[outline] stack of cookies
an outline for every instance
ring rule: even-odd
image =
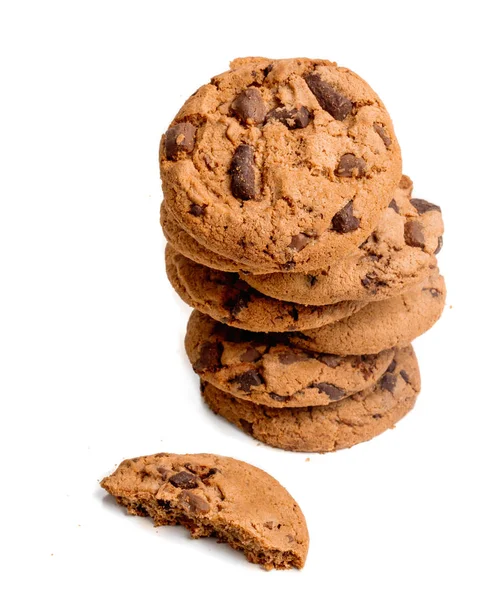
[[[369,439],[391,427],[412,408],[420,388],[420,375],[411,342],[439,319],[445,303],[445,287],[435,258],[442,245],[443,225],[439,206],[412,197],[412,181],[401,172],[401,154],[389,115],[376,93],[354,73],[325,60],[247,58],[234,61],[229,71],[212,79],[188,99],[161,140],[160,161],[164,198],[161,209],[161,224],[168,242],[165,255],[168,278],[180,297],[195,309],[188,323],[186,350],[195,371],[201,376],[203,396],[210,408],[262,442],[288,450],[325,452],[344,448]]]

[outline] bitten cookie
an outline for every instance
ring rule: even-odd
[[[204,246],[221,255],[249,265],[250,269],[310,271],[324,266],[354,251],[371,233],[388,205],[401,175],[400,150],[389,115],[380,99],[365,81],[351,71],[324,60],[247,58],[234,60],[229,71],[215,77],[187,100],[162,138],[160,146],[160,168],[165,204],[180,226]]]
[[[154,521],[156,526],[181,524],[189,530],[194,538],[214,536],[238,550],[242,550],[249,561],[263,565],[265,569],[303,568],[308,550],[309,538],[306,523],[300,508],[287,491],[269,474],[247,463],[231,458],[208,454],[189,454],[183,455],[160,453],[123,461],[113,474],[103,479],[100,485],[133,515],[150,516]]]
[[[217,271],[196,263],[183,256],[167,245],[165,256],[167,274],[171,284],[179,295],[187,304],[221,322],[251,331],[281,332],[319,327],[350,315],[361,309],[366,304],[359,302],[345,302],[319,307],[284,302],[265,296],[253,289],[236,274]]]
[[[430,278],[409,292],[384,301],[371,303],[351,317],[315,330],[303,331],[289,336],[292,344],[312,351],[342,354],[378,353],[385,349],[400,346],[405,346],[432,327],[440,318],[445,304],[446,290],[443,277],[438,273],[438,269],[433,269]]]
[[[236,398],[205,382],[202,383],[202,394],[209,407],[248,434],[269,445],[286,450],[308,452],[328,452],[350,447],[370,439],[390,428],[413,408],[417,396],[420,390],[420,378],[418,366],[412,347],[408,347],[396,351],[394,360],[387,371],[375,386],[348,398],[327,405],[307,408],[270,408]]]
[[[443,231],[443,224],[440,207],[423,200],[411,198],[412,180],[404,176],[401,180],[393,199],[373,233],[353,254],[322,269],[309,273],[277,273],[264,275],[242,274],[242,278],[253,287],[264,294],[282,300],[311,305],[325,305],[347,300],[374,301],[383,300],[402,293],[428,277],[430,267],[436,265],[435,254],[440,250]]]
[[[284,336],[252,333],[226,326],[194,310],[189,320],[185,342],[186,351],[195,371],[202,379],[231,394],[248,401],[275,407],[309,406],[324,405],[344,398],[375,384],[387,369],[394,356],[394,350],[384,351],[377,355],[349,356],[342,357],[331,354],[312,353],[292,347]]]

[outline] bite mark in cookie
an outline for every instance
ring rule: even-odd
[[[266,569],[303,568],[308,550],[309,538],[306,523],[300,508],[290,495],[277,481],[264,471],[236,459],[207,454],[180,455],[165,453],[123,461],[114,473],[102,480],[101,486],[133,515],[152,518],[156,526],[181,524],[190,531],[192,538],[213,536],[235,548],[242,551],[250,562],[260,564]],[[165,476],[166,472],[172,474],[166,482]]]

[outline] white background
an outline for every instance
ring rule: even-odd
[[[499,35],[493,2],[258,2],[88,2],[3,2],[0,11],[0,98],[1,430],[2,598],[18,599],[218,597],[381,599],[500,598],[500,471],[499,312],[500,134]],[[184,99],[238,55],[323,57],[354,69],[376,89],[390,110],[403,151],[405,172],[415,180],[415,195],[442,205],[446,227],[445,246],[439,258],[450,292],[442,321],[415,344],[422,370],[423,390],[415,409],[397,428],[368,443],[331,455],[290,454],[260,445],[207,411],[199,397],[198,383],[183,352],[183,335],[189,311],[171,291],[164,273],[163,238],[157,221],[161,194],[157,163],[158,140]],[[307,518],[311,537],[310,553],[303,572],[266,572],[246,562],[243,556],[211,540],[191,541],[183,528],[154,529],[147,519],[126,517],[97,485],[123,458],[160,451],[221,453],[252,462],[278,478],[299,502]]]

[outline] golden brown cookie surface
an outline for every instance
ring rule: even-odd
[[[381,220],[367,240],[352,254],[322,269],[308,273],[290,273],[256,274],[242,273],[241,277],[254,288],[269,296],[282,300],[314,305],[323,305],[346,300],[379,301],[401,294],[428,277],[430,267],[436,265],[436,253],[440,250],[443,231],[443,223],[440,209],[437,205],[411,197],[412,183],[409,178],[404,176]]]
[[[413,408],[417,396],[420,390],[420,378],[418,365],[412,347],[408,347],[396,351],[395,358],[387,371],[375,386],[348,398],[323,406],[304,408],[269,408],[236,398],[207,383],[202,383],[202,394],[209,407],[248,434],[269,445],[291,451],[310,452],[329,452],[352,446],[370,439],[390,428]]]
[[[307,329],[320,326],[343,318],[361,309],[366,303],[346,301],[326,306],[305,306],[300,304],[280,301],[262,294],[252,288],[235,273],[228,273],[214,270],[194,262],[178,253],[167,244],[165,256],[167,275],[172,285],[181,298],[188,304],[199,311],[221,322],[250,331],[278,332]]]
[[[160,164],[165,204],[180,226],[213,252],[258,269],[307,271],[321,267],[352,252],[368,237],[388,205],[401,175],[400,151],[389,115],[375,92],[356,74],[329,61],[304,59],[273,60],[260,58],[234,60],[229,71],[214,78],[189,98],[162,139],[160,147]]]
[[[374,385],[388,368],[394,356],[394,350],[386,350],[377,355],[347,356],[310,352],[292,347],[284,335],[259,334],[229,327],[220,323],[194,310],[189,320],[185,342],[186,351],[195,371],[202,379],[231,394],[244,400],[275,407],[309,406],[324,405],[341,399]]]
[[[439,319],[443,311],[446,295],[445,283],[437,268],[433,268],[429,278],[414,288],[403,294],[383,301],[370,303],[354,315],[315,330],[303,331],[296,334],[292,333],[290,337],[291,342],[299,347],[315,351],[345,354],[379,353],[384,349],[405,346],[432,327]]]
[[[179,454],[162,453],[123,461],[113,474],[103,479],[101,486],[116,498],[118,503],[124,505],[130,514],[152,517],[156,525],[172,525],[180,523],[188,529],[195,538],[213,535],[244,552],[249,561],[263,565],[266,569],[303,568],[308,549],[309,539],[306,523],[300,508],[287,491],[270,475],[254,466],[236,459],[209,454]]]

